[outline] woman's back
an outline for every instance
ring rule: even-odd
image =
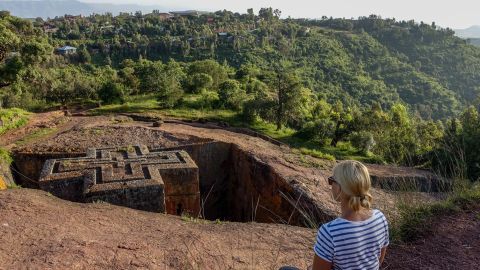
[[[381,253],[381,249],[389,244],[388,225],[386,218],[379,210],[372,210],[372,216],[364,221],[349,221],[342,218],[338,218],[321,226],[319,230],[314,248],[316,254],[325,260],[333,263],[334,269],[379,269],[379,258]]]

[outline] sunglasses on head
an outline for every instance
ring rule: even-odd
[[[328,177],[327,181],[328,179],[328,184],[331,185],[335,182],[336,184],[336,182],[333,176],[332,176]]]

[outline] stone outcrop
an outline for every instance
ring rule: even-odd
[[[6,188],[9,186],[15,184],[12,173],[11,174],[10,165],[0,159],[0,190],[8,189]]]

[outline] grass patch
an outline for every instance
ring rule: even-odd
[[[13,158],[11,156],[10,152],[7,150],[3,148],[0,148],[0,163],[4,164],[9,165],[13,162]]]
[[[235,122],[237,117],[237,113],[233,111],[229,110],[217,109],[206,110],[186,108],[176,108],[174,109],[163,109],[158,112],[159,116],[184,119],[187,120],[193,120],[204,119],[212,121],[223,121],[231,124]]]
[[[28,135],[24,137],[20,140],[15,143],[16,145],[21,146],[29,143],[30,142],[37,140],[41,138],[49,135],[53,133],[58,129],[56,128],[41,128],[43,129],[39,129]]]
[[[19,189],[23,187],[19,185],[16,184],[16,183],[12,183],[14,184],[7,185],[7,189]]]
[[[0,119],[3,124],[0,128],[0,134],[2,134],[8,131],[8,130],[18,128],[27,124],[28,122],[29,117],[30,113],[21,109],[16,108],[13,108],[9,109],[0,109]]]
[[[333,156],[337,159],[342,160],[356,160],[361,162],[382,164],[384,162],[381,158],[370,153],[366,154],[356,148],[352,146],[350,142],[339,142],[336,147],[328,145],[320,147],[320,151]]]
[[[470,188],[453,194],[446,200],[430,204],[419,206],[400,205],[399,208],[401,216],[399,221],[390,228],[391,239],[396,242],[410,242],[421,238],[432,232],[432,220],[436,217],[454,214],[464,210],[468,210],[480,203],[480,185],[478,184]]]
[[[187,213],[183,213],[180,217],[181,220],[185,222],[199,224],[218,224],[220,225],[226,223],[217,218],[215,221],[206,220],[208,219],[198,218],[194,217]]]
[[[231,110],[221,109],[201,108],[200,103],[201,95],[197,94],[186,94],[182,99],[178,107],[170,109],[161,109],[154,94],[147,95],[127,96],[125,104],[117,104],[107,105],[94,109],[90,113],[94,115],[110,114],[115,113],[147,113],[152,114],[161,118],[174,118],[188,120],[196,120],[203,119],[211,121],[218,121],[225,122],[234,127],[242,127],[251,129],[257,132],[261,133],[299,149],[304,154],[319,158],[331,160],[340,159],[338,160],[351,159],[369,163],[384,163],[379,157],[372,155],[365,155],[360,151],[347,142],[339,142],[337,147],[325,146],[321,146],[317,143],[304,140],[295,136],[296,130],[287,127],[277,130],[275,124],[258,119],[251,123],[245,122],[239,113]]]
[[[299,149],[302,154],[309,155],[318,158],[330,160],[334,161],[335,159],[335,157],[333,155],[324,153],[318,150],[305,148],[301,148]]]
[[[256,120],[252,123],[244,123],[243,125],[252,129],[256,131],[264,134],[275,139],[283,142],[288,144],[288,140],[297,132],[295,130],[290,128],[284,127],[279,130],[276,129],[276,125],[262,120]]]
[[[105,105],[94,109],[90,111],[90,114],[95,115],[99,115],[113,113],[137,113],[148,112],[161,109],[160,108],[154,94],[150,94],[148,95],[141,95],[129,96],[125,98],[125,103],[121,104],[115,104]]]

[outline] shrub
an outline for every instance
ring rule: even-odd
[[[6,164],[8,165],[12,163],[13,161],[12,157],[11,156],[9,151],[5,149],[1,148],[0,149],[0,164]]]
[[[200,95],[200,99],[199,97],[198,102],[200,105],[201,109],[209,109],[213,107],[219,100],[218,95],[216,92],[211,91],[203,90]]]
[[[3,126],[0,126],[0,134],[1,134],[11,129],[17,128],[22,126],[26,124],[28,121],[28,112],[25,111],[21,109],[16,108],[12,108],[10,109],[0,109],[0,119],[3,123]]]
[[[350,141],[354,147],[355,147],[364,155],[368,155],[375,144],[376,143],[371,133],[366,131],[362,131],[358,132],[354,132],[350,137]]]
[[[120,84],[110,81],[106,83],[99,89],[98,95],[103,102],[103,103],[108,104],[113,104],[124,103],[125,99],[124,92],[124,87]]]
[[[323,119],[318,119],[314,121],[307,122],[302,128],[296,135],[297,137],[308,140],[313,140],[317,142],[321,146],[325,146],[328,139],[332,137],[335,125],[330,119],[322,118]]]
[[[235,80],[228,80],[220,84],[218,93],[219,97],[219,105],[223,107],[237,110],[241,109],[243,103],[246,98],[246,92],[240,88],[240,84]]]
[[[191,87],[192,93],[200,93],[202,90],[210,88],[212,86],[213,80],[211,76],[207,74],[203,73],[198,73],[194,75],[193,76],[191,82]]]

